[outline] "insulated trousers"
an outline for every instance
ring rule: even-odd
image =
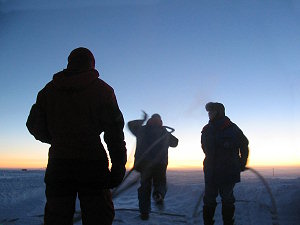
[[[166,174],[167,166],[163,164],[161,164],[157,165],[149,166],[142,170],[141,175],[140,186],[138,189],[139,208],[141,213],[149,213],[151,208],[151,201],[152,181],[153,183],[153,188],[154,186],[153,194],[160,193],[163,199],[165,195],[167,190],[166,183]]]
[[[216,200],[216,199],[219,193],[220,194],[222,203],[222,212],[223,224],[226,225],[233,225],[234,223],[234,217],[235,205],[234,207],[235,199],[233,193],[234,184],[219,185],[209,184],[205,183],[205,193],[203,201],[204,201],[203,211],[203,215],[204,225],[213,225],[214,223],[213,216],[214,218],[215,209],[217,205]]]
[[[86,187],[82,186],[78,188],[75,188],[74,185],[52,185],[46,184],[46,197],[47,201],[45,206],[44,225],[73,225],[73,218],[75,211],[75,206],[77,194],[80,202],[82,221],[82,225],[93,225],[97,224],[106,225],[111,225],[114,217],[114,208],[111,194],[110,190],[106,189],[99,189],[95,187]]]

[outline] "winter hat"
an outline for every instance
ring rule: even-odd
[[[223,104],[222,103],[214,102],[210,102],[205,105],[206,111],[210,112],[211,111],[215,111],[217,112],[217,116],[220,117],[226,116],[225,115],[225,108]]]
[[[149,120],[147,121],[147,125],[154,126],[162,126],[163,122],[162,124],[161,116],[158,114],[153,114]]]
[[[68,57],[68,62],[67,69],[74,70],[87,70],[94,69],[95,67],[95,59],[92,53],[89,49],[82,47],[80,47],[73,50]]]

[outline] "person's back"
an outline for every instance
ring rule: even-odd
[[[45,176],[47,202],[45,209],[45,224],[71,224],[74,211],[76,196],[77,192],[81,203],[83,224],[93,224],[102,222],[102,224],[111,224],[114,214],[110,191],[108,189],[116,186],[121,182],[125,172],[126,150],[123,131],[124,123],[123,117],[120,111],[112,88],[99,78],[98,72],[94,69],[95,63],[93,55],[88,49],[79,48],[72,51],[68,59],[68,68],[54,75],[52,80],[39,92],[36,102],[32,108],[26,124],[30,133],[34,135],[37,140],[51,144],[47,168]],[[107,145],[112,163],[111,173],[108,168],[108,158],[99,135],[104,131],[104,139]]]
[[[49,158],[54,158],[99,159],[104,157],[98,154],[102,154],[104,149],[100,141],[99,135],[105,128],[106,120],[113,120],[108,116],[110,112],[114,112],[114,108],[108,110],[107,106],[116,107],[112,105],[113,97],[113,89],[104,82],[98,78],[98,72],[95,70],[79,72],[69,71],[66,70],[54,75],[53,80],[40,92],[39,96],[44,104],[44,108],[47,113],[47,125],[51,139],[51,149],[49,153]],[[112,121],[107,121],[107,123],[112,123]]]
[[[131,132],[136,136],[137,140],[135,155],[135,163],[136,169],[140,168],[140,165],[146,166],[147,165],[155,165],[159,164],[168,165],[168,147],[176,147],[178,143],[178,139],[171,134],[167,131],[166,127],[162,126],[162,122],[158,114],[154,114],[147,122],[146,125],[142,125],[145,120],[135,120],[128,122],[128,127]]]

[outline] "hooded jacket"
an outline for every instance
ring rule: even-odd
[[[225,116],[219,119],[211,121],[203,128],[202,133],[201,140],[202,148],[205,154],[205,158],[203,164],[204,168],[205,180],[206,183],[215,184],[230,184],[240,182],[240,176],[241,168],[244,168],[246,164],[249,152],[248,147],[248,140],[241,130],[236,124],[232,123],[228,117]]]
[[[72,159],[95,160],[100,160],[104,162],[105,166],[108,166],[108,159],[99,135],[104,131],[104,139],[107,145],[113,166],[119,164],[124,167],[126,160],[126,150],[123,131],[124,123],[123,115],[119,109],[113,88],[99,78],[97,70],[93,69],[82,71],[74,71],[67,69],[54,75],[53,80],[48,83],[38,94],[36,102],[32,107],[26,124],[31,134],[38,140],[51,145],[49,151],[49,159]]]

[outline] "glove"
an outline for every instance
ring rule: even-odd
[[[245,171],[246,168],[245,165],[241,165],[240,168],[241,172]]]
[[[108,185],[110,189],[114,188],[118,186],[122,183],[126,170],[125,166],[121,166],[122,165],[118,166],[112,166],[109,179],[109,183]]]
[[[240,171],[242,172],[246,170],[247,168],[246,167],[246,163],[242,162],[242,159],[240,162]]]
[[[240,168],[241,172],[245,171],[247,168],[246,169],[247,160],[242,160],[244,159],[240,158]]]

